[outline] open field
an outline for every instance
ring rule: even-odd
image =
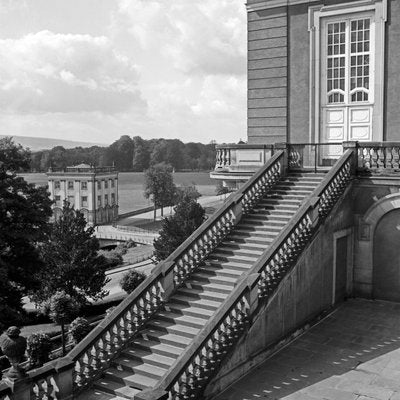
[[[119,173],[119,213],[124,213],[152,205],[151,202],[143,196],[144,174],[142,173],[128,172]],[[209,172],[178,172],[174,174],[174,181],[177,186],[184,185],[190,185],[195,184],[199,192],[204,196],[215,195],[215,183],[209,176]],[[29,183],[34,183],[40,185],[47,185],[47,176],[43,173],[33,173],[29,174],[21,174]]]

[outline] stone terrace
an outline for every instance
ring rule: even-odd
[[[255,369],[219,396],[216,400],[249,400],[258,399],[317,400],[400,400],[400,304],[355,299],[343,303],[337,310],[296,340]]]

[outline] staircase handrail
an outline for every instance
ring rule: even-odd
[[[254,205],[257,198],[262,197],[263,193],[272,185],[278,181],[284,169],[284,151],[279,151],[237,192],[232,194],[218,211],[208,219],[179,246],[168,258],[157,265],[151,274],[130,294],[116,307],[73,349],[65,356],[58,360],[57,365],[69,365],[73,370],[73,388],[74,392],[82,390],[102,373],[109,365],[111,360],[119,354],[123,347],[143,326],[169,297],[173,292],[229,233],[233,226],[241,218],[241,213],[249,211]],[[54,363],[47,363],[42,371],[53,371]],[[30,375],[35,376],[37,370],[33,370]]]
[[[235,286],[230,294],[223,302],[216,312],[208,321],[185,350],[175,361],[171,369],[161,379],[155,387],[143,393],[145,398],[155,400],[164,396],[167,392],[178,393],[174,388],[179,389],[175,386],[181,384],[187,385],[187,380],[191,380],[190,386],[194,386],[194,380],[203,380],[206,376],[201,376],[200,369],[206,370],[211,375],[217,366],[216,364],[219,360],[209,356],[209,352],[216,353],[220,353],[229,351],[229,340],[233,343],[234,339],[240,332],[244,330],[249,321],[250,315],[251,293],[256,285],[259,275],[241,276],[239,281]],[[225,325],[230,324],[229,328]],[[212,342],[210,346],[210,339]]]
[[[203,387],[208,378],[209,364],[219,363],[229,349],[225,349],[221,357],[210,361],[205,353],[202,358],[198,355],[207,348],[206,344],[212,339],[212,335],[223,326],[226,317],[240,302],[246,290],[246,319],[251,320],[258,307],[258,301],[270,295],[277,285],[268,284],[268,274],[281,274],[281,280],[285,272],[293,265],[308,243],[316,228],[322,221],[333,207],[336,201],[344,191],[351,178],[353,171],[354,150],[348,149],[341,157],[327,174],[319,185],[312,193],[309,198],[298,210],[289,223],[278,235],[253,266],[242,278],[212,318],[210,318],[181,356],[174,363],[170,370],[166,373],[153,390],[148,390],[148,395],[144,393],[143,399],[155,400],[164,398],[166,392],[180,393],[173,388],[177,385],[184,392],[189,390],[191,394],[201,390],[196,384],[200,379]],[[333,203],[329,201],[329,208],[322,207],[322,203],[333,195]],[[208,350],[216,356],[218,352],[209,346]],[[229,327],[237,336],[240,329]],[[334,184],[338,184],[338,190],[331,191]],[[267,271],[267,269],[272,260],[275,265]],[[338,178],[342,182],[337,182]],[[178,394],[177,398],[181,398]]]
[[[293,264],[304,249],[318,226],[322,223],[324,219],[329,213],[338,199],[344,191],[354,172],[354,150],[348,149],[334,165],[308,199],[297,211],[285,228],[281,231],[248,272],[248,274],[259,274],[260,279],[259,284],[259,297],[264,297],[269,296],[271,292],[276,286],[276,282],[272,284],[268,282],[271,274],[283,275]]]

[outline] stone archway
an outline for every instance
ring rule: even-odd
[[[378,222],[375,229],[373,241],[373,271],[372,292],[373,298],[384,300],[400,302],[400,208],[392,210],[385,214]]]
[[[381,269],[382,262],[379,262],[379,257],[382,238],[386,233],[385,225],[390,217],[382,219],[393,210],[400,210],[400,193],[396,192],[388,195],[375,202],[367,211],[358,226],[358,236],[355,250],[356,254],[354,270],[354,277],[355,293],[362,296],[371,297],[378,296],[380,299],[380,293],[382,289],[374,290],[374,283],[378,284],[380,277],[379,273],[380,269],[384,275],[390,273]],[[400,243],[395,248],[400,250]],[[387,229],[394,230],[393,226]],[[378,240],[376,247],[375,243],[375,239]],[[378,226],[382,220],[381,228]],[[374,279],[378,279],[377,283]]]

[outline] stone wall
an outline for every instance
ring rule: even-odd
[[[255,144],[266,144],[286,141],[287,123],[287,17],[286,8],[279,8],[278,9],[248,12],[248,143]]]
[[[261,307],[248,332],[241,338],[231,354],[227,357],[218,373],[208,386],[206,392],[207,399],[220,392],[265,359],[275,349],[278,342],[288,337],[307,322],[331,307],[334,300],[333,293],[335,278],[335,256],[334,252],[337,233],[345,231],[350,233],[348,241],[352,241],[351,229],[353,222],[351,189],[347,190],[346,194],[332,212],[322,227],[318,231],[310,245],[303,253],[296,265],[280,284],[277,291],[267,304]],[[348,294],[351,294],[351,286]],[[351,254],[348,259],[352,259]]]
[[[384,126],[384,140],[391,141],[400,140],[400,115],[399,111],[400,107],[400,76],[399,72],[400,60],[400,2],[396,0],[388,0],[388,20],[386,24],[386,42],[385,73],[385,95],[384,110],[385,108],[384,119],[386,122],[386,126]]]
[[[374,235],[378,224],[385,215],[391,211],[400,208],[400,179],[395,176],[372,176],[370,177],[360,178],[355,182],[354,191],[354,213],[355,227],[354,250],[354,294],[361,297],[374,298],[373,278],[374,268],[373,251],[374,253]]]

